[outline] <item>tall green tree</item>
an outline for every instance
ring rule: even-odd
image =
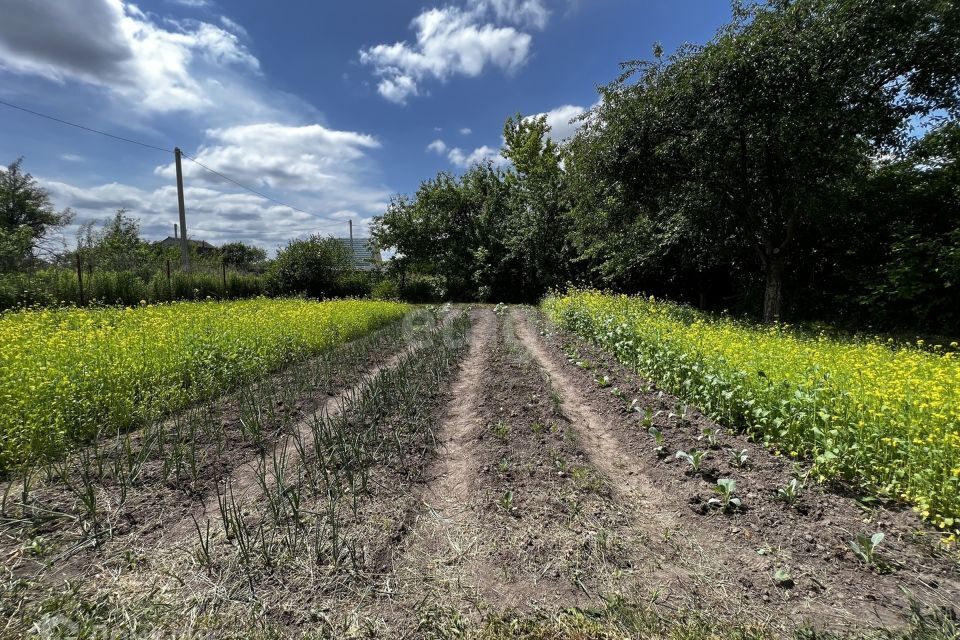
[[[507,225],[511,202],[511,188],[502,172],[490,163],[482,163],[472,167],[460,177],[442,171],[435,178],[423,181],[414,196],[394,198],[384,215],[376,218],[370,228],[377,246],[394,248],[398,254],[392,261],[402,280],[404,273],[413,271],[436,276],[443,282],[443,293],[447,298],[471,300],[516,299],[522,295],[517,285],[522,279],[522,268],[509,250],[510,232]]]
[[[785,281],[800,229],[824,223],[871,155],[901,148],[914,118],[938,113],[957,114],[960,65],[960,9],[955,2],[938,0],[773,0],[765,4],[736,5],[736,20],[704,47],[685,47],[666,61],[628,63],[624,76],[604,90],[597,124],[583,135],[599,139],[604,150],[617,156],[604,163],[612,173],[600,184],[599,200],[625,204],[626,227],[652,239],[651,247],[676,244],[675,239],[714,239],[721,253],[737,255],[744,246],[756,255],[764,283],[763,317],[769,321],[781,317]]]
[[[69,209],[57,213],[51,203],[49,193],[39,185],[32,175],[22,170],[22,157],[0,171],[0,266],[5,270],[22,268],[42,258],[51,258],[55,249],[52,243],[52,235],[58,229],[68,224],[73,218]]]
[[[77,237],[77,249],[85,262],[95,269],[108,271],[130,271],[139,272],[144,278],[149,276],[152,266],[147,245],[140,235],[140,220],[127,214],[126,209],[121,208],[115,212],[114,217],[99,221],[90,221],[80,226]]]
[[[570,249],[564,213],[568,205],[562,166],[563,155],[559,146],[549,137],[550,129],[545,116],[527,117],[518,114],[506,120],[503,133],[504,144],[501,154],[512,162],[512,170],[506,171],[505,178],[511,187],[512,202],[508,221],[510,250],[520,263],[522,270],[522,287],[527,298],[536,299],[548,289],[562,285],[569,280],[570,273]]]

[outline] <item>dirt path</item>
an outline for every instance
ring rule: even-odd
[[[488,311],[478,311],[468,357],[462,362],[458,377],[451,391],[454,400],[450,405],[442,423],[438,445],[440,458],[430,474],[437,479],[427,486],[423,499],[435,519],[442,522],[452,521],[466,508],[477,466],[473,453],[474,443],[482,426],[479,416],[482,380],[496,331],[496,317]]]
[[[707,600],[719,598],[729,613],[740,610],[757,620],[768,620],[782,629],[803,622],[824,626],[865,624],[897,627],[910,619],[910,604],[904,588],[934,610],[950,607],[958,598],[955,564],[899,542],[911,532],[906,526],[898,532],[897,514],[879,512],[869,519],[851,500],[828,494],[813,486],[807,489],[811,501],[792,509],[775,500],[775,486],[789,476],[790,465],[761,447],[724,430],[661,392],[656,392],[623,369],[602,361],[604,355],[591,351],[593,370],[572,365],[558,347],[557,340],[543,338],[527,313],[514,308],[520,338],[561,395],[561,408],[581,435],[588,456],[634,513],[638,526],[660,540],[647,551],[653,562],[672,564],[676,576],[666,586],[682,600],[705,594]],[[888,575],[870,571],[849,554],[847,542],[857,531],[876,526],[885,527],[905,562]],[[730,515],[708,509],[709,485],[723,476],[737,478],[748,510]],[[635,397],[658,428],[676,443],[667,456],[658,458],[636,412],[628,411],[622,398]],[[729,456],[705,447],[704,430],[713,430],[731,449],[749,451],[751,463],[743,470],[720,460]],[[687,472],[671,454],[677,449],[707,448],[710,461],[701,476]],[[774,570],[782,568],[791,574],[786,588],[773,580]],[[611,380],[602,386],[596,382],[602,368]]]

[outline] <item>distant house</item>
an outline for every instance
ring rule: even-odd
[[[354,268],[365,271],[372,270],[379,267],[382,263],[381,255],[379,250],[371,238],[336,238],[336,240],[344,245],[351,253],[353,257],[353,264]]]
[[[214,253],[217,249],[214,245],[202,240],[197,240],[187,239],[188,246],[195,251],[197,254],[202,255]],[[168,236],[158,244],[164,248],[171,247],[179,248],[181,240],[178,238]]]

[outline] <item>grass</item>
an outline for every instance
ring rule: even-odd
[[[409,307],[395,303],[346,300],[318,303],[295,299],[281,300],[256,299],[232,302],[194,302],[87,310],[69,309],[9,312],[0,316],[0,473],[22,464],[54,455],[73,443],[128,428],[228,389],[306,355],[318,353],[403,317]]]
[[[955,351],[939,345],[899,345],[882,339],[838,340],[822,335],[804,335],[784,325],[757,327],[701,314],[688,308],[646,298],[609,295],[577,290],[544,300],[543,309],[553,321],[608,350],[620,360],[702,410],[716,420],[745,429],[787,456],[810,459],[820,480],[841,479],[859,484],[874,495],[912,503],[920,514],[944,532],[944,540],[953,541],[960,526],[960,359]]]

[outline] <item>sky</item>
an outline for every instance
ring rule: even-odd
[[[704,43],[732,16],[724,0],[415,0],[296,1],[229,0],[0,0],[0,101],[167,150],[176,146],[205,166],[274,200],[261,198],[187,160],[183,163],[188,236],[217,244],[240,240],[273,251],[290,239],[316,233],[346,236],[349,219],[357,236],[364,236],[373,217],[383,213],[393,194],[413,194],[421,181],[443,170],[459,173],[477,161],[505,162],[499,155],[504,120],[512,114],[545,114],[558,141],[576,132],[570,120],[598,101],[597,88],[616,78],[620,61],[650,57],[657,41],[669,52],[685,42]],[[76,224],[63,232],[71,244],[77,223],[108,218],[119,208],[140,219],[143,236],[155,240],[171,235],[178,216],[173,153],[110,139],[0,105],[0,166],[22,157],[24,166],[49,192],[55,206],[74,210]]]

